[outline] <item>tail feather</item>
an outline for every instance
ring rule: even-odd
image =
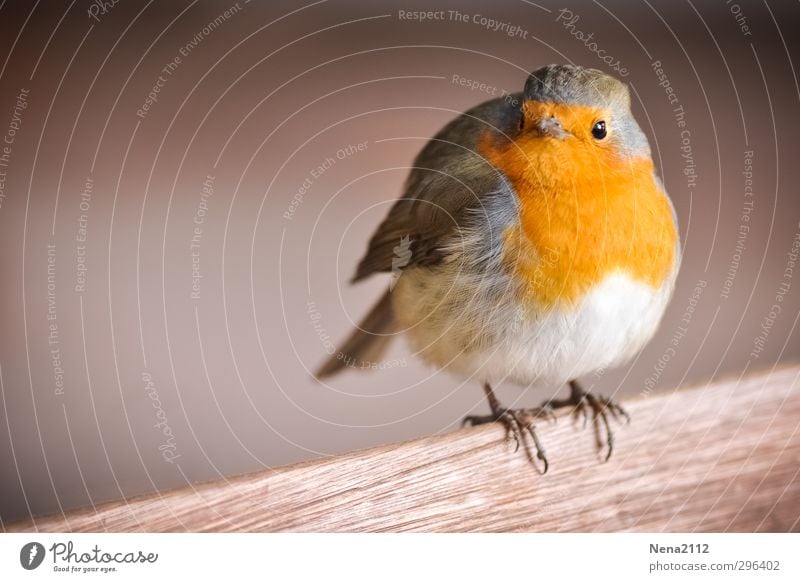
[[[323,378],[334,374],[346,368],[358,368],[365,364],[375,363],[383,354],[391,341],[395,327],[395,322],[390,294],[388,289],[349,337],[341,348],[328,359],[316,373],[317,378]]]

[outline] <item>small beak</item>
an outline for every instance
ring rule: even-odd
[[[546,118],[543,118],[537,121],[535,125],[538,132],[541,137],[547,136],[562,140],[570,134],[563,127],[560,121],[554,117],[550,117]]]

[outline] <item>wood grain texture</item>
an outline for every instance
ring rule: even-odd
[[[543,477],[536,473],[499,426],[486,426],[374,449],[197,486],[8,525],[7,531],[601,531],[800,531],[800,366],[722,381],[708,386],[656,393],[625,402],[632,417],[630,425],[617,427],[617,448],[610,462],[603,464],[597,455],[591,430],[563,417],[555,424],[539,424],[539,433],[551,461],[551,471]]]

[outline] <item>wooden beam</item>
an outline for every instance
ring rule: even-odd
[[[514,441],[506,441],[501,426],[485,426],[321,460],[158,494],[8,525],[7,531],[466,531],[800,531],[800,365],[714,383],[708,386],[654,393],[624,403],[633,417],[629,426],[616,426],[617,448],[609,463],[603,463],[594,447],[593,430],[564,417],[554,424],[541,423],[538,430],[551,462],[550,473],[538,475],[521,452],[514,454]]]

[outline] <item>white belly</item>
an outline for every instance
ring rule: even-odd
[[[509,293],[498,300],[497,282],[493,282],[495,292],[490,302],[476,284],[461,286],[459,281],[423,269],[405,272],[394,291],[395,314],[415,350],[427,361],[464,377],[492,383],[511,381],[527,386],[536,385],[558,386],[568,381],[603,368],[622,364],[637,353],[653,336],[671,295],[673,280],[656,290],[621,273],[610,275],[586,294],[579,304],[570,308],[557,308],[545,313],[531,314]]]

